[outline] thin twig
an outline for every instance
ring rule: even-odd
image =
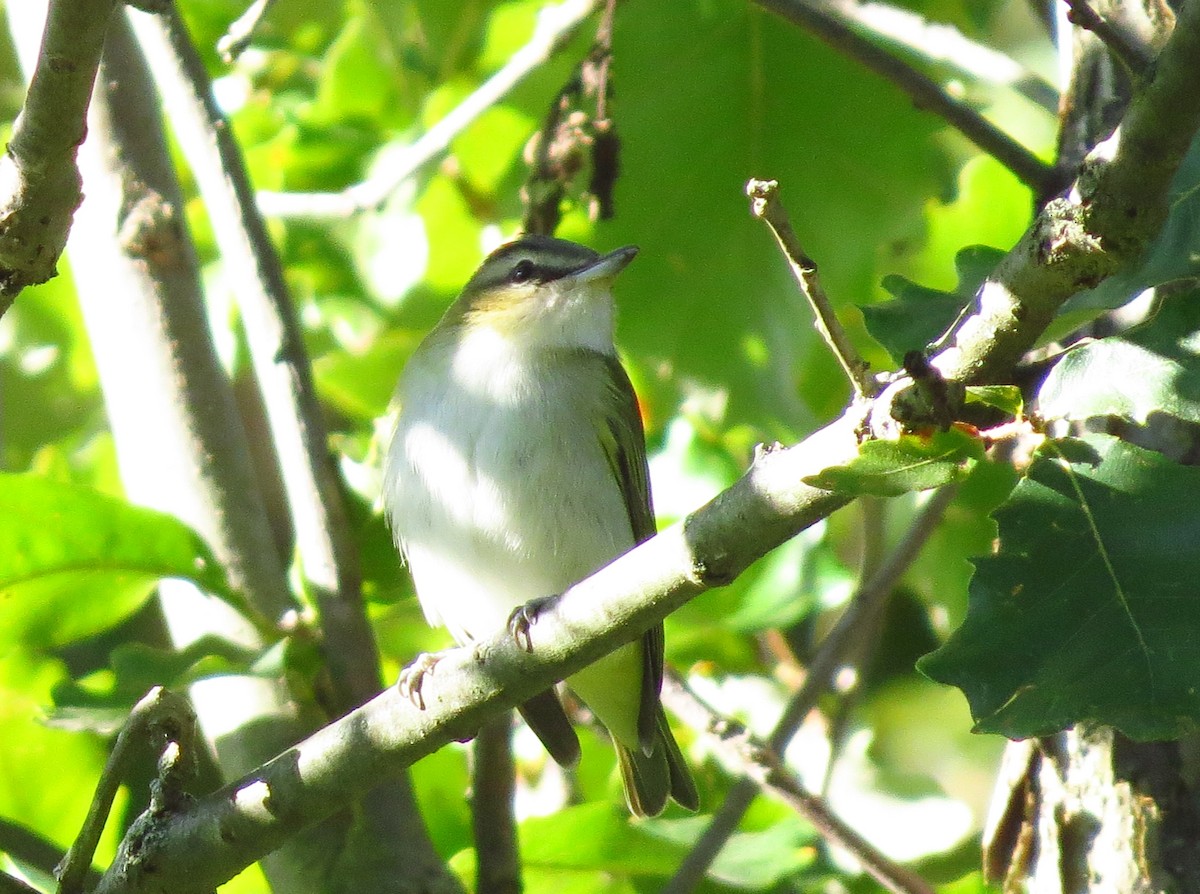
[[[522,889],[519,851],[514,811],[515,774],[511,739],[512,731],[512,712],[501,712],[484,724],[473,742],[472,795],[473,828],[476,853],[476,893],[481,894],[519,894]]]
[[[1070,22],[1095,34],[1099,39],[1128,70],[1135,80],[1140,80],[1155,57],[1153,49],[1127,30],[1101,16],[1090,4],[1087,0],[1064,0],[1069,8],[1067,17]]]
[[[857,61],[895,85],[911,97],[917,106],[940,116],[983,150],[998,160],[1039,196],[1052,195],[1057,187],[1053,168],[1039,159],[1025,147],[991,123],[970,104],[950,95],[932,78],[855,32],[842,15],[833,8],[812,0],[754,0],[761,6],[810,31],[835,49]]]
[[[664,680],[664,698],[669,697],[671,707],[692,727],[709,732],[728,763],[736,767],[753,789],[760,790],[782,800],[808,821],[825,840],[850,852],[873,878],[893,894],[933,894],[934,888],[917,874],[891,860],[835,815],[823,799],[806,790],[793,773],[785,768],[774,750],[756,741],[738,724],[712,710],[672,674]],[[679,890],[672,883],[664,891]]]
[[[783,753],[803,720],[826,689],[860,626],[878,613],[904,572],[911,564],[935,529],[956,491],[953,485],[941,489],[932,496],[913,521],[904,537],[855,595],[846,609],[822,642],[809,666],[805,682],[789,701],[768,740],[768,747],[776,753]],[[732,787],[720,809],[715,812],[708,827],[664,890],[662,894],[683,894],[693,891],[734,831],[758,790],[756,783],[744,778]],[[676,706],[664,692],[664,701],[674,710]]]
[[[813,308],[817,329],[824,338],[849,379],[858,398],[873,397],[879,388],[868,373],[869,365],[859,355],[843,329],[820,282],[815,262],[807,256],[800,244],[780,199],[777,181],[750,179],[746,189],[753,215],[766,223],[773,233],[790,265],[802,292]]]
[[[539,14],[534,33],[529,42],[515,53],[504,66],[461,103],[414,142],[390,164],[367,179],[339,192],[327,193],[300,193],[260,192],[257,197],[259,209],[268,217],[345,218],[382,205],[395,190],[427,163],[443,155],[448,149],[452,140],[485,111],[499,101],[533,71],[544,63],[571,37],[595,8],[599,0],[565,0],[561,4],[543,9]]]
[[[250,43],[256,29],[273,4],[275,0],[253,0],[244,13],[231,23],[225,34],[218,41],[216,47],[222,59],[228,64],[233,62]]]
[[[82,828],[59,867],[59,894],[76,894],[83,891],[95,851],[110,812],[114,798],[121,785],[134,749],[144,746],[152,736],[164,736],[164,747],[176,742],[184,756],[194,757],[195,715],[187,700],[161,687],[155,687],[135,705],[125,725],[119,734],[103,770]]]

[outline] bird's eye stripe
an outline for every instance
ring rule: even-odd
[[[517,262],[513,268],[510,275],[510,279],[514,282],[523,282],[531,278],[534,272],[534,264],[530,259],[525,258]]]

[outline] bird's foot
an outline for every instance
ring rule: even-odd
[[[401,695],[409,700],[421,710],[425,710],[426,705],[422,694],[422,688],[426,675],[430,674],[441,659],[442,655],[430,653],[422,653],[407,666],[402,669],[396,684]]]
[[[527,652],[533,652],[533,647],[530,632],[531,628],[536,622],[538,615],[558,599],[557,595],[533,598],[515,609],[509,617],[506,627],[508,631],[518,645],[522,645]]]

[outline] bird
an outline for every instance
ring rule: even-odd
[[[490,636],[516,620],[534,617],[539,606],[655,533],[643,426],[635,392],[614,345],[613,281],[639,251],[630,245],[602,255],[578,243],[540,235],[523,235],[490,253],[440,320],[411,355],[397,386],[398,420],[383,463],[383,505],[396,542],[408,566],[419,601],[431,626],[443,625],[461,646]],[[637,816],[659,815],[670,798],[690,811],[698,809],[700,796],[661,706],[664,636],[662,624],[567,679],[566,683],[611,734],[630,811]],[[554,690],[549,688],[518,708],[555,760],[569,767],[579,759],[579,741]]]

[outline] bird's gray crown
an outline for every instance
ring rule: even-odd
[[[464,294],[473,294],[508,285],[535,284],[546,283],[576,272],[595,262],[601,256],[590,248],[568,241],[542,235],[527,235],[500,247],[490,254],[464,288]]]

